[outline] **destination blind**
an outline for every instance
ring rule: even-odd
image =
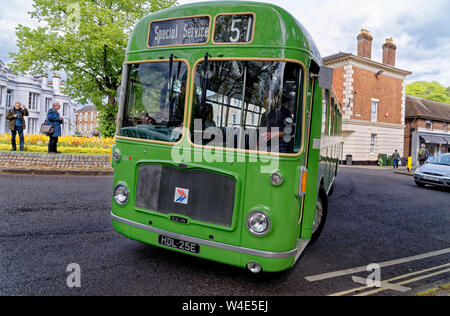
[[[209,41],[210,18],[211,17],[206,16],[200,17],[185,18],[162,21],[151,22],[150,27],[148,45],[150,47],[172,46],[183,45],[194,45],[205,44]]]
[[[254,14],[227,14],[225,15],[220,15],[216,18],[214,34],[214,43],[248,43],[253,40],[253,36]]]

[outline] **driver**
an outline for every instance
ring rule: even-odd
[[[275,98],[270,91],[264,94],[263,101],[263,106],[267,111],[262,115],[260,125],[261,128],[265,128],[268,130],[260,134],[260,139],[267,143],[267,152],[273,152],[277,151],[280,153],[288,153],[288,144],[282,139],[285,135],[284,129],[286,126],[286,118],[292,118],[292,114],[287,108],[283,107],[278,107]],[[273,149],[272,147],[272,140],[278,139],[278,151],[275,144]]]

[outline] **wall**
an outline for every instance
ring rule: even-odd
[[[402,157],[404,149],[403,144],[404,135],[403,126],[394,124],[384,123],[371,123],[363,121],[353,120],[345,120],[343,126],[344,134],[344,157],[348,154],[353,155],[353,161],[372,162],[376,162],[378,158],[378,154],[384,154],[391,155],[396,149]],[[376,135],[375,150],[372,154],[371,150],[371,134]]]
[[[401,105],[403,96],[402,91],[403,80],[391,77],[391,76],[382,74],[381,76],[376,77],[374,72],[353,67],[354,72],[353,77],[354,81],[353,85],[354,91],[354,97],[353,118],[361,120],[371,121],[371,109],[372,99],[379,99],[377,123],[378,122],[397,124],[403,124],[402,119],[402,109]]]
[[[34,169],[32,168],[42,169],[67,170],[74,169],[78,170],[91,169],[110,169],[110,156],[62,155],[50,155],[44,154],[22,153],[6,152],[8,153],[0,153],[0,168],[13,168]]]

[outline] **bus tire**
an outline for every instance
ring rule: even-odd
[[[322,232],[323,229],[325,225],[328,209],[328,200],[327,195],[325,190],[321,187],[319,191],[318,197],[316,205],[315,219],[314,220],[312,234],[310,243],[314,243],[318,238]]]

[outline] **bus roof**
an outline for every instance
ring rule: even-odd
[[[242,1],[209,1],[176,6],[153,13],[141,19],[135,27],[128,45],[127,54],[165,48],[150,48],[147,46],[149,37],[149,26],[152,21],[189,17],[204,16],[206,15],[211,17],[210,27],[212,32],[215,17],[220,14],[239,13],[255,13],[256,27],[253,41],[243,46],[250,47],[269,47],[273,49],[294,49],[302,51],[306,53],[315,61],[318,66],[322,66],[322,60],[319,52],[312,38],[308,32],[298,20],[285,10],[277,6],[272,4]],[[202,47],[207,46],[212,47],[216,46],[211,39]]]

